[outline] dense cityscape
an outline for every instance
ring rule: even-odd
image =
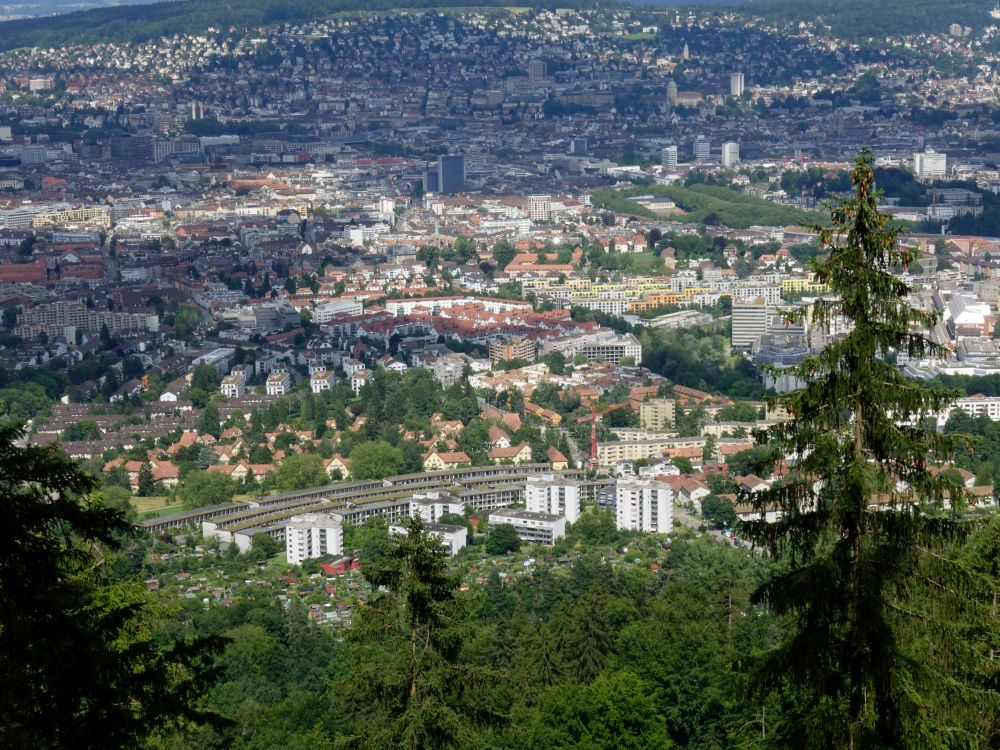
[[[865,39],[839,34],[836,18],[784,24],[745,8],[614,6],[606,8],[454,8],[352,12],[148,38],[12,48],[0,53],[0,389],[6,492],[17,498],[51,486],[29,471],[64,454],[83,484],[50,488],[116,510],[125,525],[108,538],[101,576],[156,611],[131,635],[155,651],[217,637],[202,661],[183,662],[157,690],[187,706],[139,710],[135,691],[107,746],[97,740],[106,727],[77,705],[56,720],[28,667],[0,693],[0,744],[12,747],[499,748],[996,747],[999,570],[996,484],[1000,473],[1000,8],[972,27],[963,15],[915,33],[875,28]],[[790,553],[775,540],[853,481],[826,452],[825,432],[860,446],[866,409],[879,413],[857,460],[886,470],[863,491],[863,511],[962,526],[916,576],[951,595],[961,587],[931,565],[952,560],[980,609],[908,590],[901,575],[881,613],[915,615],[890,627],[902,642],[935,643],[918,657],[927,671],[963,670],[962,692],[925,694],[890,728],[843,696],[824,729],[814,695],[747,679],[762,653],[779,652],[804,613],[775,592]],[[838,391],[866,358],[842,353],[868,334],[884,376]],[[839,269],[850,248],[878,248],[845,277]],[[865,297],[857,315],[854,290],[905,298],[904,310]],[[0,623],[4,653],[34,629]],[[875,567],[904,570],[883,539]],[[919,746],[922,725],[959,728]],[[0,597],[8,580],[28,581],[16,565],[0,570]],[[812,402],[826,367],[830,408]],[[426,655],[399,662],[426,629]],[[938,622],[950,606],[983,620]],[[140,690],[92,665],[95,680]],[[831,544],[854,527],[837,515]],[[854,744],[869,718],[874,735]],[[861,226],[866,206],[882,217]]]

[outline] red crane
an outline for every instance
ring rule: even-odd
[[[591,404],[591,415],[579,418],[575,422],[580,423],[591,422],[591,455],[589,464],[590,470],[597,471],[599,467],[599,463],[597,455],[597,440],[596,425],[600,418],[609,413],[617,410],[631,406],[631,402],[628,401],[617,404],[615,404],[598,411],[594,403]]]

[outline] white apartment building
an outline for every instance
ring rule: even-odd
[[[310,386],[312,393],[317,394],[331,390],[334,386],[336,377],[335,374],[326,370],[320,370],[313,373],[310,377]]]
[[[616,525],[619,530],[636,530],[653,533],[668,534],[672,529],[673,488],[668,484],[649,479],[621,479],[616,482]]]
[[[456,497],[444,492],[433,490],[414,494],[410,500],[410,517],[419,517],[426,523],[436,523],[444,514],[464,515],[464,506]]]
[[[343,540],[342,517],[333,513],[311,513],[291,517],[285,527],[286,556],[289,564],[300,565],[304,560],[329,555],[343,555]]]
[[[565,537],[566,518],[552,514],[515,509],[495,510],[489,514],[488,521],[490,527],[507,524],[513,526],[521,540],[533,544],[552,545],[558,539]]]
[[[274,371],[268,375],[265,386],[267,395],[276,396],[282,396],[286,395],[290,392],[292,385],[291,375],[285,371]]]
[[[425,523],[424,527],[429,535],[440,539],[443,548],[448,552],[449,556],[455,556],[467,543],[467,527],[461,526],[432,523]],[[399,524],[394,524],[389,527],[389,533],[393,535],[404,536],[408,534],[406,526]]]
[[[580,509],[580,483],[554,474],[530,476],[526,479],[525,495],[525,505],[527,511],[565,517],[567,523],[574,523],[579,519]]]
[[[529,218],[533,221],[547,221],[551,219],[551,195],[536,194],[527,196],[527,211]]]
[[[230,398],[237,398],[243,396],[246,389],[247,379],[247,370],[243,367],[239,367],[233,369],[230,373],[222,379],[220,386],[220,390],[223,396]]]

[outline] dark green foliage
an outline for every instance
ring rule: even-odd
[[[0,492],[5,520],[0,526],[0,670],[0,745],[9,748],[71,747],[78,748],[136,747],[154,732],[201,718],[193,703],[211,674],[205,661],[218,642],[189,643],[172,639],[158,644],[151,629],[163,614],[147,596],[140,581],[114,579],[114,558],[132,531],[122,514],[88,497],[93,481],[56,448],[16,447],[21,430],[10,423],[0,425]]]
[[[597,545],[612,546],[620,542],[620,535],[617,530],[613,513],[605,511],[597,511],[595,512],[582,514],[577,522],[571,525],[568,530],[568,536],[571,542],[579,541],[587,545],[593,546]]]
[[[944,33],[952,23],[961,23],[978,29],[991,22],[986,12],[992,6],[970,0],[962,0],[944,5],[934,0],[913,0],[904,6],[896,3],[874,3],[857,0],[842,0],[835,4],[819,0],[762,0],[753,4],[748,13],[753,16],[760,16],[780,24],[790,24],[797,29],[799,22],[816,23],[819,18],[822,24],[831,27],[831,32],[835,37],[855,41],[865,41],[873,38],[880,42],[885,36],[929,33]]]
[[[577,686],[562,686],[550,688],[542,695],[534,723],[530,729],[531,742],[527,747],[537,750],[664,750],[673,747],[668,738],[664,719],[657,709],[657,697],[642,680],[633,673],[623,671],[602,675],[592,683],[581,688]]]
[[[458,580],[446,571],[446,558],[437,538],[427,532],[419,518],[407,519],[405,536],[386,544],[375,560],[364,567],[364,575],[370,584],[384,589],[360,610],[352,634],[352,677],[345,687],[366,716],[357,726],[357,733],[344,739],[344,746],[367,748],[407,748],[414,750],[469,747],[472,727],[487,711],[467,703],[467,692],[488,675],[484,670],[458,663],[463,640],[460,627],[455,621]]]
[[[500,524],[490,528],[486,543],[486,551],[491,554],[500,555],[510,552],[515,552],[519,550],[521,542],[514,527],[509,524]]]
[[[778,523],[744,522],[744,534],[768,549],[782,567],[757,593],[755,598],[789,620],[783,643],[759,659],[748,659],[755,672],[755,694],[780,696],[784,704],[783,718],[770,736],[775,747],[855,748],[950,747],[950,735],[971,731],[958,716],[946,725],[929,723],[927,705],[946,698],[948,682],[961,676],[919,669],[919,655],[907,644],[908,598],[902,590],[936,542],[960,530],[958,523],[933,521],[919,511],[922,503],[940,504],[946,492],[956,501],[962,491],[947,474],[930,472],[929,462],[948,460],[963,440],[906,425],[911,417],[935,412],[948,405],[955,392],[912,383],[881,354],[903,350],[917,357],[937,350],[919,331],[932,327],[934,315],[914,310],[907,301],[908,288],[891,272],[895,265],[912,260],[888,227],[889,217],[878,212],[870,151],[857,158],[853,175],[855,198],[836,202],[831,211],[833,229],[820,231],[820,241],[830,256],[813,264],[817,279],[828,284],[840,299],[815,304],[812,324],[821,326],[838,314],[854,324],[851,332],[802,364],[797,373],[807,384],[804,389],[777,399],[794,417],[761,439],[796,459],[790,475],[774,487],[752,497],[758,508],[778,506],[785,514]],[[891,496],[898,509],[869,507],[882,495]],[[917,584],[922,596],[932,595],[921,582]],[[826,485],[817,494],[817,479]]]
[[[725,323],[712,323],[707,325],[664,332],[646,328],[638,335],[643,346],[642,365],[678,384],[711,392],[727,394],[732,397],[758,399],[766,393],[752,364],[743,357],[732,355],[729,345],[729,332]]]
[[[736,526],[738,519],[735,510],[734,504],[730,501],[723,498],[720,498],[713,494],[705,497],[702,501],[702,514],[707,521],[716,526],[731,528]]]
[[[351,452],[351,474],[353,479],[378,479],[397,474],[401,471],[403,463],[403,455],[400,449],[380,440],[359,444]]]
[[[262,561],[279,553],[282,549],[281,544],[267,533],[257,533],[252,538],[251,542],[250,557],[255,560]]]
[[[231,476],[221,472],[194,471],[186,475],[176,491],[176,497],[185,509],[192,509],[227,502],[237,493],[237,485]]]
[[[62,432],[61,439],[64,441],[74,441],[95,440],[100,437],[101,432],[97,424],[94,420],[81,420],[70,425]]]

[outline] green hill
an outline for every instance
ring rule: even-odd
[[[209,28],[248,28],[284,22],[302,22],[331,16],[338,13],[357,11],[373,12],[412,8],[452,8],[469,7],[502,8],[511,4],[502,0],[380,0],[248,0],[238,3],[226,0],[183,0],[179,2],[164,2],[147,5],[127,5],[111,8],[100,8],[41,18],[24,19],[0,23],[0,51],[26,47],[55,47],[102,42],[141,42],[163,36],[199,33]],[[580,0],[560,0],[559,7],[581,7],[584,3]]]
[[[762,17],[780,26],[820,20],[836,37],[854,40],[922,33],[947,33],[950,24],[956,23],[979,29],[990,23],[989,11],[993,6],[989,0],[956,0],[950,3],[937,0],[909,0],[903,3],[896,0],[761,0],[748,3],[737,9],[749,15]]]

